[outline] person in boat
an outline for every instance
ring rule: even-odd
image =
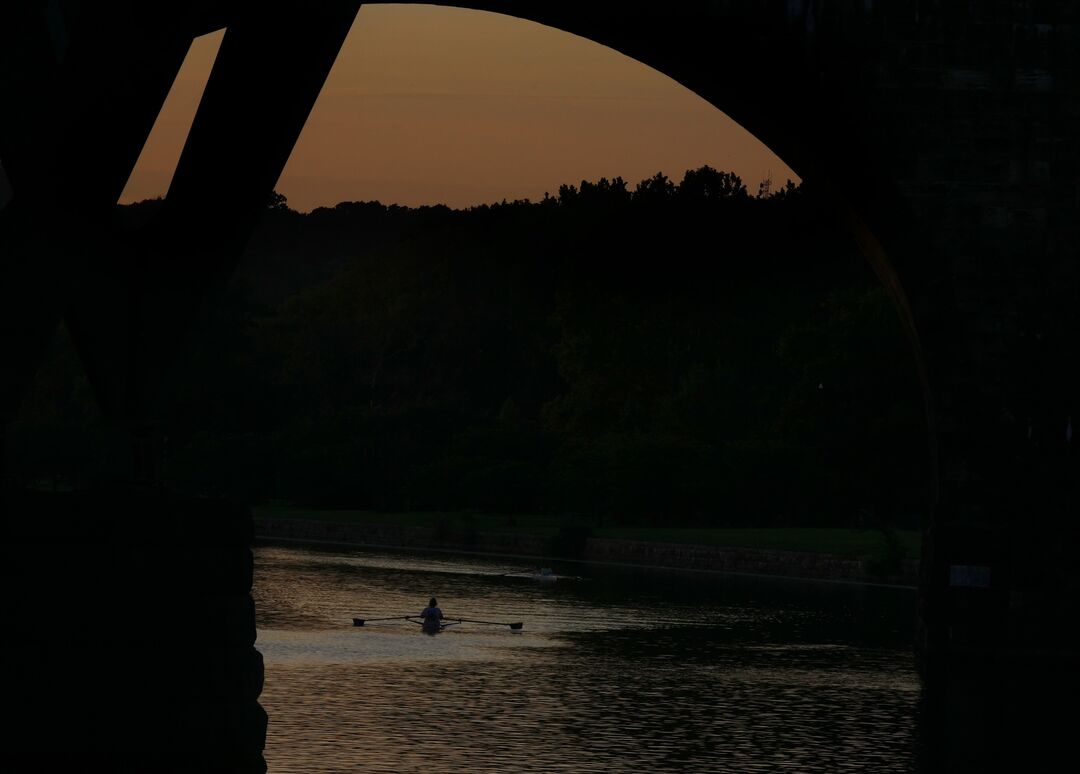
[[[432,597],[429,601],[428,605],[421,613],[423,632],[433,634],[437,633],[441,630],[444,614],[438,606],[436,598]]]

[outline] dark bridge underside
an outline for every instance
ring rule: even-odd
[[[604,5],[572,2],[449,2],[534,20],[603,43],[671,75],[740,122],[829,198],[898,302],[924,375],[937,479],[925,544],[919,635],[931,683],[982,657],[1030,664],[1032,653],[1072,660],[1080,574],[1076,570],[1078,454],[1063,439],[1067,417],[1077,415],[1080,289],[1080,93],[1078,13],[1070,2],[994,2],[979,4],[731,0]],[[6,427],[59,320],[65,317],[103,410],[141,446],[154,440],[168,395],[163,387],[197,326],[200,313],[226,282],[285,163],[359,6],[353,2],[262,4],[249,2],[99,3],[51,1],[6,4],[0,14],[0,161],[14,195],[0,211],[4,367],[0,376],[0,426]],[[159,219],[140,233],[119,233],[110,215],[193,37],[223,26],[228,30]],[[1035,449],[1028,441],[1029,422],[1057,440]],[[20,545],[9,525],[35,508],[22,501],[22,514],[7,508],[9,545]]]

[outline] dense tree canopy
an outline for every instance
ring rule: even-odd
[[[224,302],[179,382],[164,474],[177,487],[259,500],[274,498],[309,504],[388,509],[472,509],[570,514],[617,523],[752,524],[855,524],[868,517],[913,525],[926,498],[926,437],[914,367],[891,302],[812,191],[790,185],[770,196],[751,196],[737,176],[705,167],[687,172],[678,185],[660,173],[631,187],[620,178],[564,186],[539,202],[512,201],[460,211],[351,202],[301,215],[274,196]],[[91,477],[107,466],[107,439],[73,354],[62,333],[13,434],[25,479]],[[119,213],[134,224],[152,217],[157,202],[146,202]],[[58,460],[48,439],[60,437],[70,459]]]

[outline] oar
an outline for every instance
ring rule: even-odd
[[[409,620],[417,617],[413,616],[396,616],[392,617],[370,618],[366,619],[353,617],[353,626],[364,626],[366,621],[379,621],[402,620]]]
[[[515,622],[511,623],[505,622],[496,622],[470,619],[452,618],[451,620],[462,622],[467,622],[491,625],[506,626],[513,630],[520,630],[524,627],[522,622]]]
[[[359,627],[364,626],[366,622],[373,621],[392,621],[407,620],[422,626],[419,616],[394,616],[392,617],[368,618],[366,619],[353,617],[353,625]],[[477,623],[481,624],[503,626],[507,626],[512,630],[520,630],[524,627],[522,622],[496,622],[471,619],[447,618],[448,621]],[[448,625],[454,624],[442,624],[443,629]]]

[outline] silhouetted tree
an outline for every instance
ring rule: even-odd
[[[674,196],[676,189],[675,185],[661,172],[657,172],[653,177],[640,181],[636,186],[633,197],[635,202],[650,203],[669,200]]]
[[[287,197],[275,190],[270,193],[267,208],[273,210],[288,210]]]
[[[918,390],[890,301],[810,193],[790,182],[767,198],[751,198],[737,175],[704,167],[687,171],[678,187],[660,172],[632,188],[621,177],[563,186],[537,203],[519,199],[462,210],[346,202],[300,214],[275,191],[227,296],[179,389],[167,474],[181,487],[241,496],[370,508],[468,508],[586,514],[611,522],[683,524],[848,523],[857,509],[904,501],[924,474]],[[32,479],[43,465],[76,476],[40,439],[59,439],[88,459],[104,443],[88,409],[89,390],[72,388],[77,362],[69,343],[55,352],[13,431]],[[119,208],[118,220],[125,228],[147,223],[160,201]]]
[[[729,172],[720,172],[706,165],[696,170],[687,170],[678,188],[678,195],[690,200],[747,199],[748,195],[746,187],[738,176]]]

